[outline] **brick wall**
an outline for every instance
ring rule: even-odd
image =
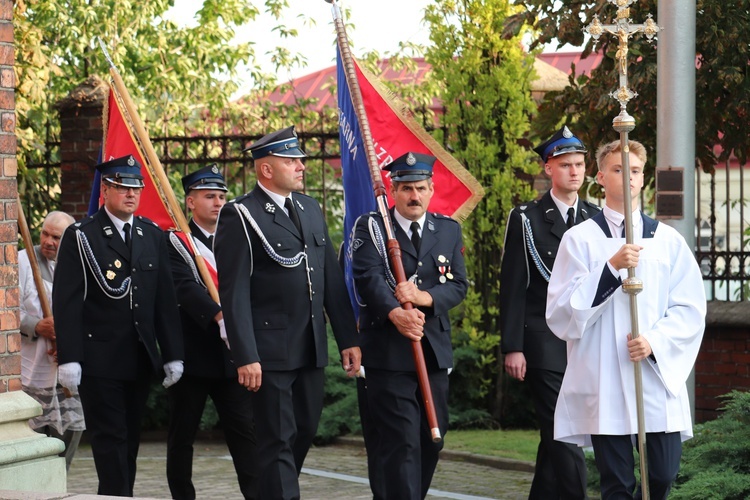
[[[92,183],[102,141],[102,110],[108,95],[109,88],[103,80],[95,76],[90,78],[71,92],[69,96],[56,105],[59,115],[61,130],[61,209],[77,219],[83,218],[87,213]]]
[[[696,422],[702,422],[716,418],[719,413],[718,409],[722,403],[720,396],[735,390],[750,391],[750,302],[709,302],[706,323],[706,330],[695,368],[696,382],[695,394],[696,398]]]
[[[20,374],[21,370],[20,352],[18,272],[17,265],[17,181],[14,86],[14,46],[12,18],[13,14],[13,2],[9,0],[0,0],[0,393],[21,390]]]

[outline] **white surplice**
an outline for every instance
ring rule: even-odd
[[[607,262],[625,242],[624,238],[608,238],[595,220],[588,220],[566,232],[560,245],[549,284],[546,314],[548,324],[553,333],[567,342],[568,364],[555,411],[555,439],[580,445],[590,445],[590,434],[630,435],[638,433],[634,374],[634,364],[630,361],[627,346],[627,336],[631,331],[629,296],[619,287],[600,304],[592,307],[604,272],[613,276]],[[705,324],[706,300],[701,274],[693,254],[680,234],[670,226],[660,223],[650,239],[637,234],[634,243],[642,246],[635,275],[644,281],[643,291],[637,297],[639,332],[650,343],[654,358],[642,361],[646,432],[680,432],[683,441],[692,437],[692,423],[686,381],[698,354]],[[627,277],[627,270],[620,270],[621,278]]]

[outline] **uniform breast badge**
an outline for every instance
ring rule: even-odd
[[[120,259],[116,259],[114,262],[114,264],[115,268],[120,269],[122,265],[121,261],[118,260]]]
[[[116,277],[116,273],[114,271],[110,270],[109,269],[106,273],[106,276],[108,280],[112,280]]]
[[[452,280],[453,278],[451,271],[449,260],[443,255],[440,255],[436,258],[439,264],[438,269],[440,275],[438,279],[441,284],[447,283],[447,280]]]

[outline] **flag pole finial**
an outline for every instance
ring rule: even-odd
[[[116,71],[116,67],[112,59],[111,58],[109,53],[104,42],[101,38],[102,37],[96,37],[100,47],[103,53],[111,68]]]

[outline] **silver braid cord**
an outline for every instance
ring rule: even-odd
[[[128,295],[130,291],[131,277],[129,276],[123,281],[120,287],[116,288],[111,287],[107,282],[95,257],[92,249],[85,234],[81,230],[76,231],[79,249],[79,253],[85,257],[84,261],[90,270],[100,288],[104,294],[113,299],[118,300],[123,298]]]
[[[542,260],[535,245],[530,221],[526,216],[522,214],[522,220],[524,227],[524,239],[530,255],[534,264],[544,279],[549,282],[551,273]]]
[[[200,278],[199,273],[192,256],[182,243],[180,239],[174,232],[170,231],[169,236],[170,242],[183,259],[186,262],[190,269],[196,282],[204,286],[203,282]]]

